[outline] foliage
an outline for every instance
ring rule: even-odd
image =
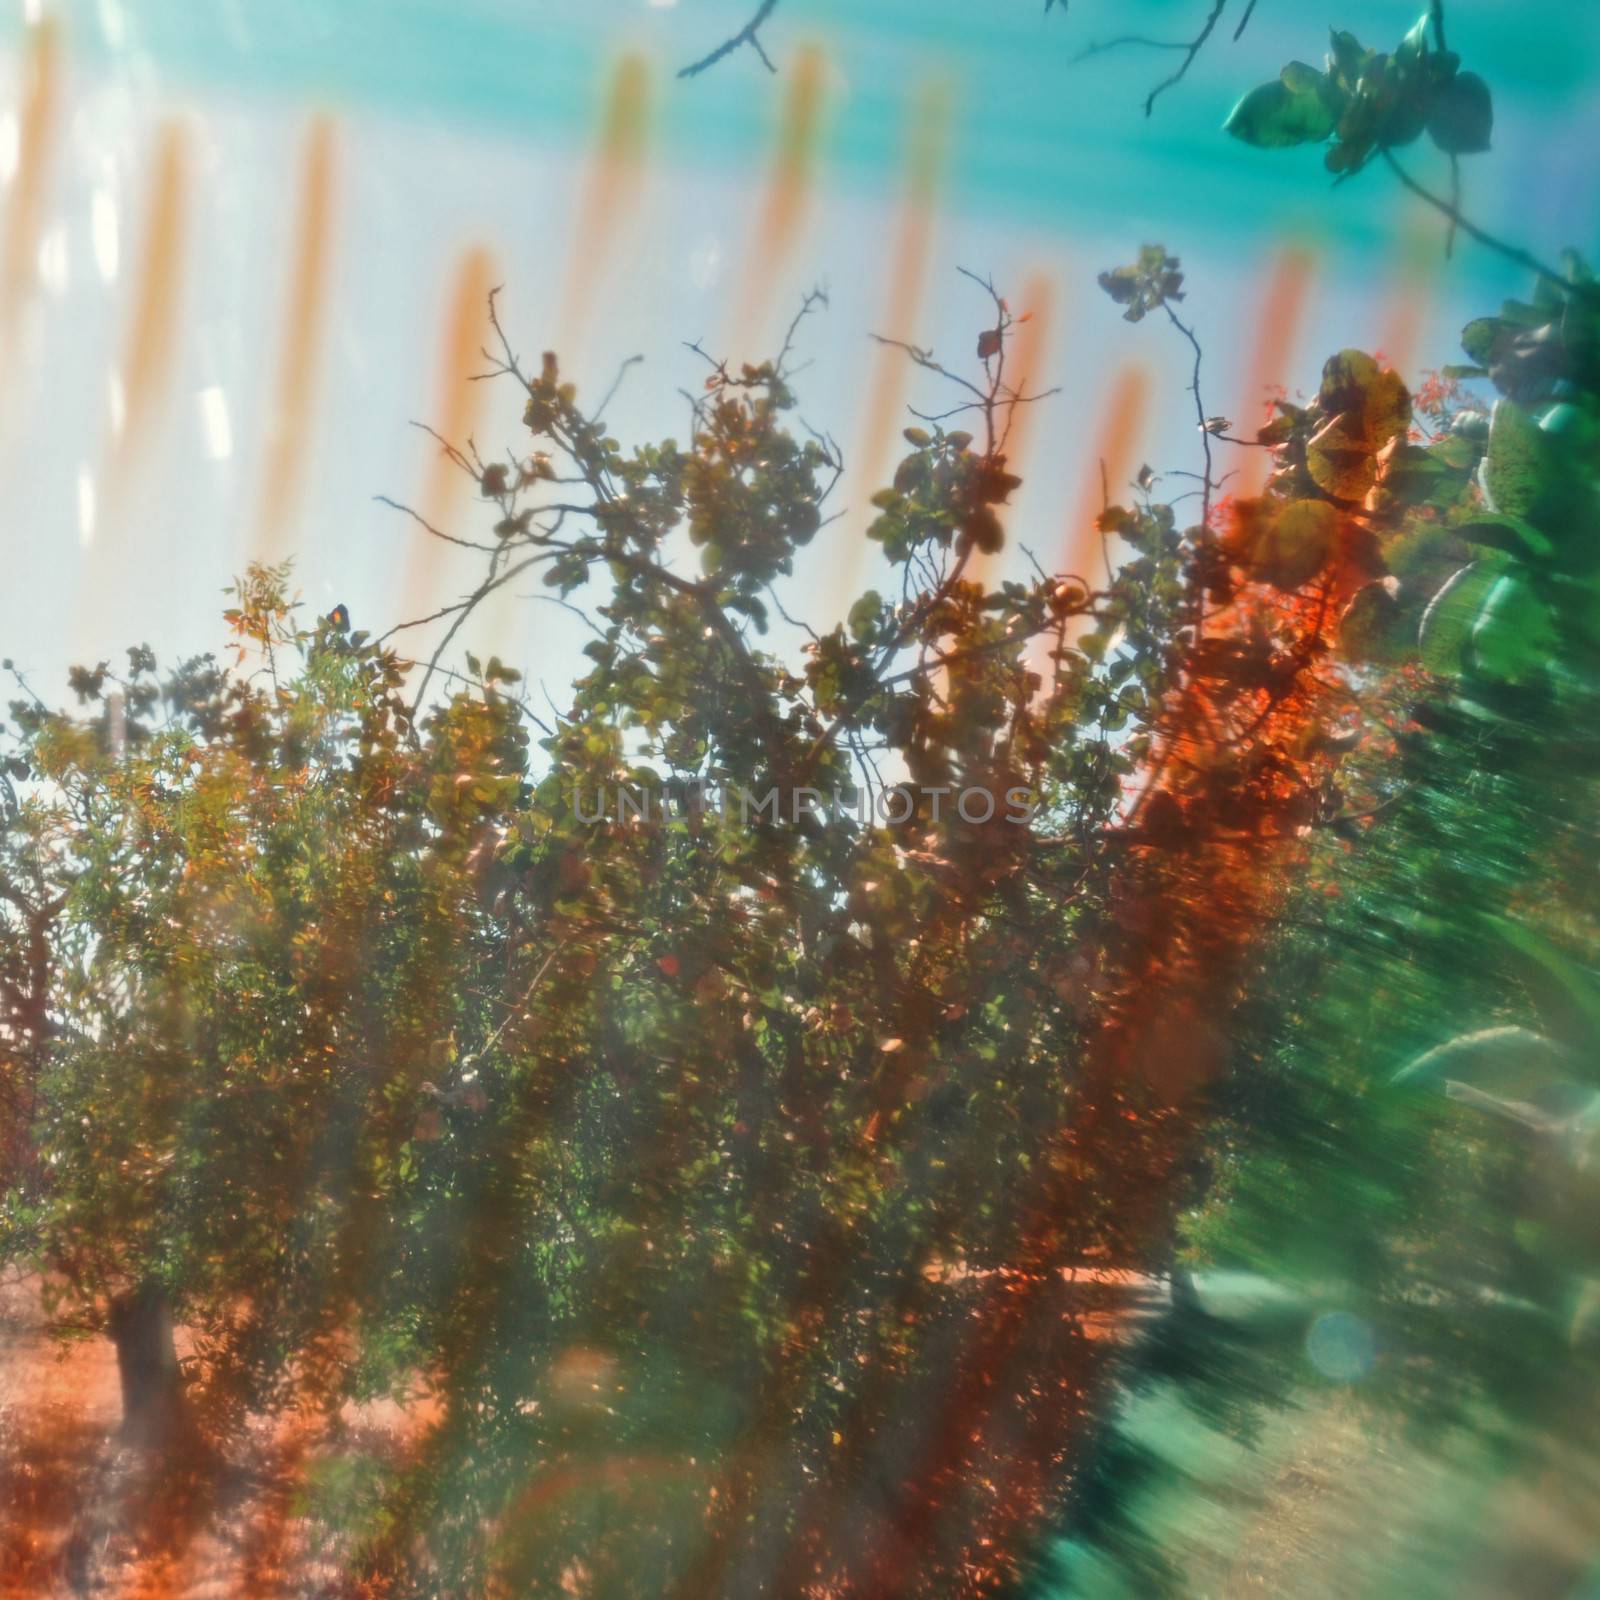
[[[1104,1204],[1042,1237],[1013,1200],[1067,1117],[1099,972],[1114,959],[1113,886],[1130,872],[1114,820],[1181,664],[1189,543],[1166,512],[1119,513],[1135,553],[1105,585],[1064,573],[989,589],[969,576],[974,554],[998,544],[1013,393],[1003,379],[1011,317],[997,298],[995,331],[964,401],[981,433],[916,428],[872,531],[902,578],[898,595],[867,594],[791,664],[756,646],[795,554],[817,531],[837,462],[827,441],[791,432],[788,360],[710,373],[690,440],[622,450],[547,358],[533,377],[506,350],[502,370],[523,387],[532,449],[498,464],[463,457],[496,521],[477,600],[533,568],[563,603],[601,585],[586,675],[534,754],[511,674],[492,662],[428,710],[442,655],[407,675],[395,652],[329,621],[297,627],[283,571],[252,569],[236,594],[236,669],[191,662],[163,679],[149,651],[75,676],[86,714],[13,708],[39,839],[63,898],[32,1164],[10,1190],[8,1247],[44,1267],[62,1315],[103,1326],[118,1299],[156,1287],[198,1334],[209,1413],[421,1386],[441,1402],[443,1423],[353,1536],[368,1566],[429,1582],[415,1549],[462,1582],[552,1583],[576,1560],[619,1594],[668,1569],[702,1592],[759,1548],[820,1570],[859,1570],[882,1554],[840,1536],[841,1510],[889,1449],[939,1456],[950,1420],[924,1398],[1023,1256],[1037,1276],[1084,1257],[1134,1261],[1158,1246]],[[997,1436],[952,1487],[941,1469],[914,1515],[950,1515],[950,1537],[919,1554],[931,1593],[998,1506],[1025,1513],[1048,1489],[1005,1497]],[[1075,1336],[1043,1345],[1003,1399],[1059,1450],[1099,1361],[1071,1305]],[[1146,1188],[1171,1157],[1141,1112],[1095,1168],[1105,1190]],[[838,791],[859,809],[824,821],[786,797]],[[965,796],[1043,796],[1026,826]],[[705,795],[786,796],[748,818]],[[649,800],[644,815],[595,802],[622,784]],[[617,1532],[601,1540],[589,1520],[598,1496]]]
[[[1227,1030],[1231,1059],[1204,1142],[1213,1185],[1188,1222],[1197,1298],[1145,1353],[1056,1549],[1037,1574],[1041,1593],[1186,1593],[1183,1568],[1266,1504],[1231,1440],[1270,1404],[1298,1406],[1324,1426],[1340,1389],[1448,1491],[1414,1495],[1406,1528],[1371,1581],[1414,1595],[1515,1591],[1535,1569],[1554,1587],[1581,1585],[1588,1553],[1554,1546],[1512,1515],[1510,1484],[1540,1481],[1551,1521],[1593,1529],[1587,1417],[1597,1381],[1594,1308],[1600,1273],[1593,1175],[1600,1006],[1593,852],[1597,660],[1595,523],[1600,480],[1595,305],[1588,268],[1569,256],[1565,276],[1542,271],[1533,299],[1469,324],[1462,339],[1472,364],[1449,369],[1422,422],[1398,377],[1352,351],[1333,358],[1310,405],[1282,403],[1259,436],[1275,466],[1263,497],[1231,507],[1233,547],[1270,583],[1333,543],[1355,583],[1338,625],[1361,713],[1304,878],[1253,956]],[[1282,1293],[1240,1307],[1218,1291],[1239,1274]],[[1490,403],[1468,387],[1486,378],[1499,393]]]
[[[1453,157],[1488,150],[1493,119],[1489,87],[1476,73],[1460,71],[1460,57],[1445,47],[1441,6],[1433,7],[1421,17],[1391,54],[1364,47],[1351,33],[1331,29],[1331,46],[1322,71],[1301,62],[1290,62],[1276,79],[1246,94],[1228,115],[1226,131],[1259,148],[1328,143],[1324,163],[1329,171],[1344,177],[1358,172],[1380,152],[1411,143],[1425,131],[1436,146]]]
[[[485,507],[484,574],[426,663],[329,619],[301,628],[283,569],[252,568],[233,596],[234,661],[79,669],[76,712],[13,704],[0,837],[4,1257],[42,1268],[62,1319],[107,1328],[128,1296],[159,1294],[199,1335],[192,1377],[217,1435],[247,1409],[401,1393],[433,1402],[410,1457],[321,1473],[351,1584],[405,1594],[997,1593],[1026,1582],[1029,1541],[1048,1514],[1068,1531],[1047,1581],[1094,1594],[1182,1592],[1177,1564],[1215,1438],[1250,1439],[1262,1405],[1353,1382],[1417,1425],[1488,1427],[1510,1471],[1571,1439],[1590,1391],[1592,1062],[1600,1011],[1591,952],[1596,466],[1595,295],[1580,264],[1465,333],[1468,357],[1422,400],[1372,355],[1338,351],[1303,404],[1282,399],[1252,442],[1273,464],[1262,494],[1220,499],[1200,370],[1178,259],[1152,244],[1099,281],[1132,323],[1158,311],[1189,344],[1205,468],[1189,525],[1146,473],[1098,521],[1123,556],[1114,573],[983,583],[1013,493],[1011,311],[996,293],[970,377],[907,345],[907,357],[954,384],[955,407],[913,429],[869,531],[895,574],[825,632],[791,620],[784,589],[842,470],[833,443],[795,423],[791,335],[771,362],[710,366],[687,437],[623,447],[547,356],[529,373],[501,338],[497,374],[521,388],[528,442],[499,461],[456,450]],[[1294,66],[1235,110],[1232,131],[1258,145],[1324,141],[1341,175],[1425,130],[1453,157],[1487,142],[1488,96],[1445,49],[1438,9],[1387,57],[1337,33],[1326,73]],[[553,724],[538,721],[502,663],[446,660],[471,610],[529,572],[589,624],[588,665]],[[1119,1366],[1120,1285],[1171,1273],[1174,1312]]]

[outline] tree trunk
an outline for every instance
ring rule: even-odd
[[[122,1435],[131,1444],[162,1448],[177,1443],[184,1431],[185,1409],[181,1373],[176,1354],[171,1308],[164,1289],[150,1281],[111,1301],[108,1329],[116,1348],[123,1407]]]

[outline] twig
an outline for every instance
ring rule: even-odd
[[[797,619],[791,615],[781,602],[774,586],[769,584],[767,588],[768,595],[783,621],[790,626],[803,631],[815,642],[820,642],[819,636],[811,626],[802,619]]]
[[[533,602],[553,604],[569,612],[587,627],[598,639],[607,640],[607,635],[584,610],[559,596],[549,594],[531,593],[519,594],[516,598]]]
[[[1200,386],[1202,363],[1202,349],[1191,327],[1182,321],[1164,300],[1162,305],[1172,324],[1186,339],[1190,345],[1194,356],[1191,379],[1189,387],[1194,400],[1202,440],[1205,469],[1202,482],[1203,492],[1203,525],[1208,527],[1211,504],[1211,492],[1215,485],[1213,475],[1212,435],[1205,425],[1206,415]]]
[[[680,79],[698,76],[742,46],[748,45],[758,56],[769,72],[776,72],[776,68],[762,46],[758,36],[759,30],[769,19],[778,4],[778,0],[763,0],[757,11],[748,24],[704,57],[680,70],[677,75]]]
[[[1114,49],[1129,46],[1184,52],[1184,59],[1175,72],[1154,87],[1146,98],[1144,105],[1146,117],[1152,115],[1155,101],[1166,90],[1182,80],[1214,30],[1229,0],[1214,0],[1212,9],[1200,31],[1194,39],[1187,41],[1159,40],[1140,35],[1124,35],[1104,41],[1093,42],[1074,58],[1074,64]],[[1250,0],[1234,38],[1238,39],[1255,8],[1256,0]]]
[[[1453,151],[1449,155],[1451,175],[1450,205],[1453,213],[1459,213],[1461,193],[1459,156]],[[1446,259],[1452,259],[1458,223],[1456,215],[1451,215],[1446,238]]]
[[[1188,46],[1185,58],[1176,71],[1151,91],[1145,102],[1145,113],[1148,118],[1152,114],[1155,101],[1166,89],[1176,85],[1185,76],[1196,57],[1214,29],[1226,5],[1228,0],[1215,0],[1213,8],[1200,32]]]
[[[1140,35],[1122,35],[1107,40],[1093,41],[1072,58],[1071,65],[1077,65],[1095,56],[1128,46],[1136,46],[1161,50],[1185,50],[1190,47],[1187,41],[1160,40]]]
[[[556,730],[532,712],[526,694],[515,696],[506,693],[503,684],[494,691],[498,696],[514,706],[532,723],[548,736],[554,736]],[[441,666],[436,669],[439,677],[447,681],[460,683],[472,688],[483,689],[487,686],[483,678],[471,676],[453,669]]]
[[[1391,169],[1406,188],[1450,219],[1453,225],[1487,247],[1528,270],[1565,293],[1581,295],[1592,300],[1598,292],[1592,285],[1576,283],[1556,271],[1527,251],[1501,240],[1475,224],[1448,201],[1423,187],[1400,164],[1388,146],[1382,146],[1382,154]]]
[[[806,292],[787,329],[778,354],[773,363],[773,371],[782,379],[793,374],[787,363],[799,330],[803,322],[819,305],[826,310],[830,305],[828,291],[824,285],[818,284]]]
[[[409,720],[415,725],[429,685],[447,648],[478,604],[491,593],[551,553],[542,549],[536,554],[497,575],[493,574],[475,589],[459,609],[459,613],[441,640],[427,664],[419,687],[409,712]]]
[[[480,1062],[494,1049],[509,1023],[520,1015],[557,956],[566,948],[567,941],[563,941],[551,949],[535,973],[529,985],[515,1005],[509,1007],[506,1016],[488,1037],[481,1048],[463,1061],[463,1066]]]
[[[635,365],[642,363],[644,359],[643,354],[636,354],[625,359],[621,364],[615,378],[598,405],[593,419],[597,425],[603,418],[606,409],[619,390],[629,369]]]
[[[378,503],[407,516],[430,535],[445,542],[483,553],[495,554],[496,547],[448,534],[434,526],[412,508],[383,495],[378,495],[373,498]]]

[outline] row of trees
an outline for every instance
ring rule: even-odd
[[[783,581],[824,522],[841,463],[831,442],[793,425],[792,355],[805,313],[771,363],[709,369],[689,438],[622,447],[547,357],[529,371],[501,339],[494,368],[524,393],[528,441],[499,461],[460,454],[485,503],[484,576],[428,663],[330,621],[301,625],[282,570],[252,570],[228,615],[239,658],[162,669],[147,649],[76,675],[79,711],[12,704],[0,859],[4,1200],[0,1255],[41,1270],[59,1318],[116,1339],[132,1435],[171,1450],[252,1410],[425,1390],[439,1416],[407,1462],[317,1489],[348,1572],[410,1592],[997,1594],[1026,1582],[1041,1521],[1067,1516],[1066,1579],[1157,1592],[1173,1579],[1127,1513],[1140,1494],[1189,1494],[1117,1433],[1106,1322],[1118,1274],[1164,1272],[1183,1245],[1301,1286],[1299,1321],[1353,1306],[1397,1350],[1389,1392],[1430,1410],[1492,1389],[1509,1419],[1560,1417],[1573,1260],[1543,1267],[1504,1200],[1518,1159],[1483,1116],[1533,1129],[1510,1085],[1479,1082],[1471,1109],[1374,1085],[1458,1025],[1519,1027],[1577,1061],[1595,1013],[1578,963],[1591,752],[1579,729],[1593,680],[1594,288],[1578,269],[1466,334],[1475,370],[1503,392],[1491,418],[1346,350],[1245,445],[1207,413],[1178,261],[1153,246],[1101,281],[1134,322],[1154,314],[1191,350],[1204,463],[1188,526],[1147,475],[1101,521],[1122,556],[1110,577],[1044,572],[989,588],[975,559],[1003,541],[1014,387],[1009,306],[988,285],[977,366],[949,369],[951,414],[913,430],[871,530],[896,578],[826,632],[789,620]],[[448,657],[470,609],[530,572],[589,621],[588,666],[558,719],[542,725],[504,664]],[[1282,1336],[1241,1332],[1201,1299],[1153,1350],[1213,1415],[1261,1395],[1259,1357],[1293,1378]],[[896,817],[748,816],[697,803],[698,790],[897,790]],[[1386,72],[1336,62],[1322,82],[1286,73],[1300,134],[1357,142],[1357,109]],[[1023,787],[1045,801],[1028,824],[968,818],[936,794]],[[1275,468],[1261,497],[1221,500],[1212,450],[1264,448]],[[623,784],[676,801],[669,813],[593,815],[593,797]],[[1457,72],[1424,33],[1403,80],[1434,96]],[[1513,1384],[1498,1367],[1508,1323],[1542,1328]],[[194,1329],[197,1359],[179,1372],[172,1323]],[[1471,1362],[1429,1359],[1467,1325]],[[1483,1204],[1438,1204],[1446,1174]],[[1563,893],[1531,899],[1553,858]]]

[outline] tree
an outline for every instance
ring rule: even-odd
[[[342,641],[326,624],[310,637],[292,630],[280,572],[256,572],[231,616],[242,640],[267,652],[267,684],[194,662],[159,683],[149,651],[130,651],[124,752],[110,747],[107,713],[88,723],[19,706],[29,779],[44,799],[56,869],[67,885],[54,947],[53,1042],[40,1077],[35,1160],[15,1194],[27,1246],[46,1267],[63,1312],[106,1327],[117,1343],[130,1431],[170,1433],[180,1401],[171,1325],[175,1313],[196,1324],[216,1397],[261,1404],[283,1383],[285,1350],[313,1364],[359,1285],[373,1212],[400,1144],[410,1136],[430,1055],[468,1001],[429,982],[434,963],[463,976],[472,969],[461,896],[469,891],[456,833],[480,802],[454,791],[426,766],[464,747],[491,764],[517,748],[517,735],[490,687],[477,707],[442,712],[428,750],[409,750],[394,656]],[[280,685],[276,658],[296,644],[309,650],[300,677]],[[78,676],[80,695],[102,702],[105,667]]]
[[[496,519],[483,579],[413,679],[389,646],[294,622],[282,571],[252,571],[230,616],[248,673],[192,662],[160,685],[147,651],[131,659],[124,751],[111,751],[104,668],[79,675],[88,719],[23,708],[21,761],[51,810],[67,887],[34,1167],[11,1201],[64,1309],[118,1336],[134,1414],[176,1409],[170,1321],[199,1330],[202,1417],[306,1394],[336,1399],[421,1382],[443,1409],[418,1462],[345,1527],[353,1564],[426,1582],[416,1551],[454,1584],[553,1584],[576,1562],[605,1593],[716,1593],[781,1571],[860,1587],[902,1569],[907,1592],[938,1593],[973,1561],[1005,1580],[1105,1379],[1108,1349],[1093,1336],[1122,1271],[1160,1268],[1197,1177],[1187,1105],[1211,1058],[1144,1024],[1152,992],[1209,1040],[1208,986],[1227,979],[1260,896],[1256,858],[1290,851],[1329,758],[1294,747],[1330,690],[1321,662],[1345,571],[1324,539],[1286,559],[1212,534],[1209,442],[1200,521],[1186,530],[1148,491],[1103,521],[1131,552],[1107,582],[1055,573],[989,590],[969,576],[975,553],[999,546],[1016,391],[1006,375],[1012,311],[994,291],[973,378],[910,346],[908,357],[954,384],[952,410],[916,428],[870,532],[902,577],[897,597],[868,593],[791,665],[759,646],[796,550],[818,531],[839,460],[828,440],[791,431],[790,352],[736,372],[712,362],[690,440],[623,450],[546,357],[535,376],[502,344],[497,370],[524,390],[532,448],[493,463],[462,453]],[[454,676],[443,655],[472,605],[535,568],[561,604],[602,583],[586,673],[533,765],[513,674],[494,661]],[[1178,266],[1157,249],[1109,280],[1177,324]],[[1195,892],[1222,875],[1224,907]],[[700,573],[674,559],[686,533]]]
[[[18,781],[26,778],[26,765],[12,756],[0,770],[0,1009],[0,1173],[8,1190],[27,1168],[32,1154],[26,1135],[36,1107],[38,1074],[51,1031],[48,998],[52,975],[52,931],[64,901],[50,870],[49,853],[40,836],[40,814],[17,788]]]
[[[1253,957],[1252,996],[1229,1026],[1233,1064],[1205,1141],[1216,1184],[1190,1225],[1190,1259],[1253,1275],[1262,1292],[1242,1311],[1203,1291],[1186,1322],[1147,1355],[1136,1401],[1111,1422],[1041,1593],[1187,1593],[1178,1571],[1222,1506],[1245,1499],[1240,1482],[1196,1482],[1170,1452],[1170,1434],[1204,1419],[1218,1444],[1272,1403],[1315,1406],[1331,1386],[1350,1385],[1371,1419],[1422,1448],[1449,1491],[1388,1514],[1410,1518],[1373,1581],[1410,1593],[1508,1592],[1538,1577],[1553,1590],[1581,1584],[1589,1559],[1514,1516],[1511,1486],[1536,1482],[1550,1527],[1593,1528],[1587,1419],[1598,1378],[1592,1322],[1600,1267],[1592,1185],[1597,987],[1593,844],[1597,765],[1591,737],[1597,676],[1595,508],[1600,479],[1600,309],[1590,271],[1573,256],[1559,274],[1496,240],[1483,241],[1537,270],[1534,297],[1469,323],[1461,340],[1470,361],[1426,385],[1414,403],[1366,358],[1335,357],[1311,406],[1280,404],[1259,437],[1276,469],[1263,500],[1237,508],[1240,534],[1277,561],[1307,496],[1341,509],[1369,542],[1372,579],[1348,600],[1338,631],[1364,706],[1309,871]],[[1346,170],[1387,152],[1394,131],[1374,127],[1369,108],[1345,106],[1328,164]],[[1451,94],[1458,62],[1434,62],[1420,24],[1401,80],[1418,93]],[[1395,78],[1366,54],[1358,95],[1387,95],[1407,127],[1435,126],[1438,110],[1394,101]],[[1229,123],[1262,131],[1285,96],[1274,88],[1245,98]],[[1292,66],[1285,93],[1325,92]],[[1355,1559],[1343,1582],[1367,1583]],[[1336,33],[1340,58],[1360,48]]]
[[[547,356],[529,372],[500,335],[494,372],[522,390],[529,441],[498,461],[456,451],[485,502],[484,574],[425,663],[329,622],[298,627],[282,571],[252,570],[231,613],[239,660],[78,675],[87,713],[22,705],[6,880],[57,909],[30,1077],[38,1102],[9,1178],[7,1247],[45,1268],[62,1311],[118,1337],[134,1431],[159,1440],[192,1403],[204,1428],[247,1407],[423,1389],[438,1409],[413,1458],[331,1503],[350,1578],[413,1593],[1001,1593],[1023,1582],[1043,1519],[1069,1517],[1078,1578],[1090,1552],[1150,1594],[1172,1579],[1122,1491],[1143,1471],[1116,1410],[1118,1283],[1169,1271],[1180,1245],[1275,1280],[1296,1309],[1267,1333],[1235,1329],[1201,1281],[1143,1357],[1192,1404],[1237,1421],[1267,1359],[1278,1390],[1330,1280],[1372,1328],[1414,1341],[1388,1392],[1421,1416],[1464,1411],[1529,1299],[1541,1332],[1502,1398],[1554,1415],[1550,1308],[1566,1291],[1490,1204],[1515,1174],[1483,1115],[1538,1131],[1507,1084],[1468,1083],[1466,1140],[1442,1138],[1447,1102],[1371,1091],[1397,1013],[1408,1053],[1448,1046],[1427,1023],[1468,986],[1476,1025],[1537,1030],[1553,1051],[1587,1049],[1592,1001],[1559,943],[1585,926],[1575,904],[1532,933],[1519,918],[1536,842],[1515,824],[1547,793],[1575,859],[1592,753],[1561,719],[1586,713],[1592,661],[1593,295],[1581,271],[1468,332],[1469,354],[1506,395],[1492,417],[1423,433],[1428,407],[1372,356],[1337,352],[1310,402],[1281,404],[1252,441],[1275,461],[1262,496],[1223,497],[1212,451],[1240,438],[1207,410],[1180,262],[1156,244],[1100,279],[1133,324],[1153,315],[1188,346],[1203,465],[1189,526],[1146,470],[1100,521],[1128,554],[1106,581],[1046,571],[990,590],[974,573],[1004,539],[1012,417],[1011,308],[990,288],[974,367],[907,345],[906,357],[950,384],[951,409],[918,421],[870,531],[899,577],[825,633],[791,620],[783,582],[821,525],[841,465],[831,441],[794,424],[793,329],[772,362],[709,368],[688,437],[624,449]],[[447,658],[474,607],[533,571],[594,633],[566,710],[542,725],[501,663]],[[1477,1326],[1465,1371],[1428,1359],[1485,1284],[1507,1312]],[[1413,637],[1425,665],[1452,678],[1410,727]],[[191,1394],[175,1382],[174,1319],[199,1332]],[[1443,1175],[1475,1198],[1451,1215],[1424,1202]],[[1474,907],[1466,929],[1416,911],[1416,900]],[[1466,965],[1486,939],[1523,955]],[[1318,1266],[1298,1274],[1291,1252],[1310,1234]],[[1406,735],[1403,769],[1373,722]],[[1416,849],[1379,855],[1390,828]]]

